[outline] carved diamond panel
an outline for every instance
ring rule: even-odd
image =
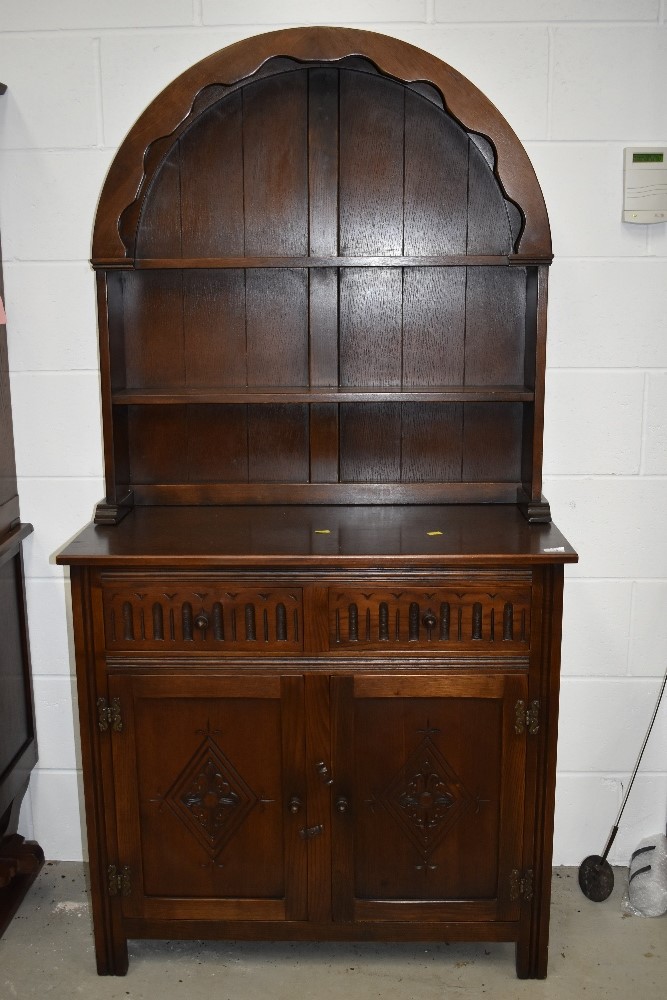
[[[430,737],[426,737],[410,756],[384,792],[377,797],[426,860],[445,835],[475,801],[453,769],[438,750]]]
[[[165,797],[167,804],[212,857],[216,856],[224,845],[239,828],[259,799],[213,740],[208,736],[188,763]]]

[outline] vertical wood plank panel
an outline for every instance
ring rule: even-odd
[[[184,474],[182,462],[187,449],[187,406],[130,406],[128,410],[128,448],[130,459],[130,485],[139,483],[149,484],[182,482]]]
[[[468,254],[505,254],[511,252],[513,242],[507,207],[498,183],[493,175],[492,168],[475,144],[471,142],[469,148],[468,234],[467,249]]]
[[[309,230],[310,253],[314,256],[328,256],[337,254],[338,240],[338,154],[339,130],[338,120],[339,102],[338,80],[340,71],[330,68],[318,68],[309,70],[308,149]]]
[[[308,381],[308,277],[306,269],[248,269],[246,273],[248,386],[306,385]]]
[[[128,388],[167,387],[179,388],[184,385],[185,369],[183,335],[183,296],[182,275],[177,271],[143,271],[123,273],[123,304],[125,316],[125,350]]]
[[[200,121],[181,138],[181,188],[182,252],[184,257],[218,257],[244,255],[243,198],[242,96],[239,91],[223,99],[206,112]]]
[[[401,464],[400,444],[401,428],[401,403],[356,403],[340,405],[340,482],[400,482]]]
[[[246,405],[194,405],[187,408],[187,481],[193,483],[248,482],[248,449],[247,444],[248,432],[247,409]]]
[[[522,403],[477,403],[465,405],[463,445],[463,480],[473,482],[497,481],[502,482],[520,481],[521,475]]]
[[[135,252],[137,258],[173,258],[182,256],[180,197],[180,147],[176,142],[156,176],[145,198],[138,224]]]
[[[403,88],[391,81],[364,73],[343,72],[340,81],[340,253],[346,255],[401,255],[403,246],[403,172],[404,104]]]
[[[243,138],[245,229],[245,255],[306,255],[308,250],[307,88],[307,69],[245,86],[243,90]]]
[[[334,386],[338,384],[338,328],[339,308],[338,269],[314,268],[309,271],[309,282],[310,382],[311,386]]]
[[[367,385],[401,387],[402,268],[342,268],[340,274],[340,384],[344,386]]]
[[[259,405],[248,405],[248,448],[249,480],[257,482],[307,482],[309,473],[308,426],[308,405]]]
[[[401,481],[406,482],[455,482],[461,479],[463,408],[461,404],[407,403],[402,405],[402,448]]]
[[[338,481],[339,441],[339,421],[337,404],[311,404],[310,409],[310,481],[317,483],[334,483]]]
[[[247,385],[245,307],[245,279],[243,270],[194,270],[183,273],[184,292],[183,311],[185,354],[185,384],[190,387],[223,386],[233,385],[242,386]]]
[[[427,100],[410,91],[406,91],[405,124],[405,226],[404,251],[406,255],[462,254],[466,252],[467,223],[468,135],[446,113]]]
[[[403,309],[403,387],[463,384],[464,375],[465,299],[465,268],[406,268],[404,272]]]
[[[472,268],[468,269],[466,301],[466,329],[465,380],[468,385],[509,384],[524,385],[524,354],[526,275],[523,268]]]

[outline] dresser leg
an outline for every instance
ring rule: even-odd
[[[97,973],[101,976],[123,976],[127,974],[129,962],[128,958],[127,939],[123,936],[115,936],[113,929],[108,939],[99,940],[96,927],[96,947]]]
[[[26,840],[16,833],[21,803],[27,787],[27,782],[0,819],[0,937],[4,933],[30,887],[44,864],[44,854],[38,843]]]
[[[516,973],[518,979],[547,979],[548,954],[548,946],[532,942],[530,933],[526,933],[516,942]]]

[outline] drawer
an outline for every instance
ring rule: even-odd
[[[467,587],[360,589],[330,589],[328,601],[329,613],[329,649],[400,650],[438,655],[448,652],[458,653],[464,650],[514,653],[525,652],[530,649],[531,597],[530,585],[493,587],[486,585]]]
[[[129,581],[109,580],[103,581],[102,590],[106,650],[111,651],[207,652],[219,654],[245,652],[249,654],[292,654],[303,650],[303,593],[299,587],[237,587],[228,581],[216,584],[209,579],[182,586],[172,580]]]

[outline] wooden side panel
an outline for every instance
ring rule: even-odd
[[[19,760],[34,739],[34,727],[32,713],[29,662],[25,646],[23,586],[21,572],[21,553],[0,563],[0,647],[0,824],[7,807],[27,779],[36,753],[28,766],[24,761],[20,774],[12,774],[11,765]],[[0,841],[5,829],[0,825]]]

